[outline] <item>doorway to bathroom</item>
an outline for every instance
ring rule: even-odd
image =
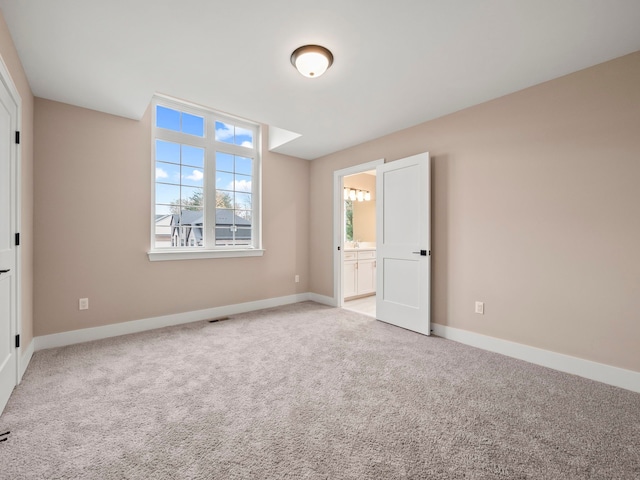
[[[337,246],[334,258],[334,296],[337,306],[376,318],[376,282],[377,267],[376,244],[376,166],[383,164],[383,159],[334,172],[335,195],[334,200],[334,230]]]

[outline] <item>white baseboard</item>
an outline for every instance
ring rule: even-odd
[[[150,318],[107,325],[35,337],[31,345],[35,344],[35,351],[97,340],[171,326],[216,318],[241,313],[311,300],[308,293],[293,295],[231,305]]]
[[[336,302],[334,298],[310,292],[310,293],[306,294],[308,295],[308,300],[312,301],[329,306],[336,307]]]
[[[33,339],[20,358],[19,369],[19,373],[18,384],[22,379],[23,375],[24,375],[34,353],[35,343],[35,339]]]
[[[434,323],[432,327],[434,334],[444,338],[468,345],[508,356],[550,368],[640,393],[640,373],[587,360],[534,347],[526,345]]]
[[[169,315],[150,318],[42,336],[35,337],[20,358],[20,379],[24,375],[34,351],[59,347],[154,329],[199,321],[305,301],[312,301],[322,304],[335,307],[335,298],[313,293],[303,293],[293,295]],[[640,373],[534,347],[434,323],[432,325],[433,333],[441,337],[550,368],[640,393]]]

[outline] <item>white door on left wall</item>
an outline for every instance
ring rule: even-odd
[[[17,107],[13,97],[5,83],[6,79],[3,74],[0,78],[0,414],[4,408],[17,382],[17,349],[15,343],[15,337],[17,329],[16,293],[17,283],[16,266],[17,268],[15,237],[17,218],[17,172],[16,150],[14,137],[17,126]]]

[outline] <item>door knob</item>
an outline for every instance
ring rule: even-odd
[[[10,269],[5,269],[7,270],[0,270],[0,274],[6,273],[10,272]]]

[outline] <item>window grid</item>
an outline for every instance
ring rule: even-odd
[[[219,151],[215,153],[217,159],[216,182],[216,190],[217,208],[221,213],[221,217],[230,219],[229,226],[224,228],[216,228],[216,245],[246,245],[251,243],[251,229],[246,227],[252,225],[252,204],[253,161],[245,156],[231,155]]]

